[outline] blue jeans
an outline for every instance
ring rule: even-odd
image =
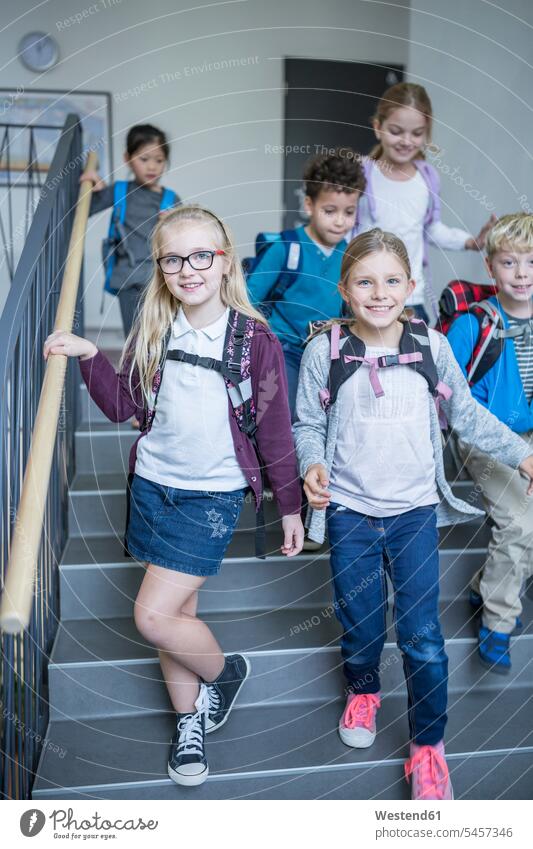
[[[282,342],[282,349],[285,361],[285,365],[288,385],[288,390],[289,404],[291,415],[291,421],[294,422],[295,416],[296,399],[300,366],[301,361],[303,354],[303,347],[286,342]]]
[[[380,689],[379,666],[386,635],[387,590],[386,579],[387,573],[394,589],[394,620],[398,647],[402,655],[408,694],[408,716],[411,740],[422,745],[433,745],[442,740],[446,721],[448,663],[438,617],[439,580],[438,539],[434,506],[416,508],[400,515],[380,519],[367,516],[337,505],[331,505],[327,510],[327,516],[335,597],[335,609],[344,631],[341,643],[345,674],[354,693],[377,693]]]

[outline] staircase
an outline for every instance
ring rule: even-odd
[[[124,527],[127,454],[136,435],[128,423],[118,426],[105,421],[82,387],[84,421],[76,435],[76,476],[70,493],[69,518],[70,538],[60,567],[61,621],[49,663],[50,723],[33,790],[33,799],[308,799],[409,799],[402,770],[407,751],[406,693],[401,660],[390,630],[383,657],[383,697],[376,742],[369,750],[351,750],[342,744],[335,729],[343,706],[342,664],[338,647],[339,627],[332,611],[327,549],[288,560],[277,553],[281,540],[274,506],[267,503],[268,549],[272,553],[265,562],[251,557],[255,520],[251,503],[247,503],[220,575],[207,581],[201,593],[200,611],[227,652],[244,651],[252,662],[252,673],[226,726],[207,738],[210,779],[199,788],[179,788],[167,776],[167,754],[175,720],[161,677],[156,651],[137,634],[132,617],[133,602],[144,572],[135,561],[124,559],[120,542]],[[478,662],[476,652],[476,622],[467,600],[468,578],[483,560],[488,534],[484,523],[444,529],[441,535],[441,613],[450,665],[449,718],[445,743],[456,799],[529,799],[533,788],[533,600],[524,598],[523,631],[512,642],[513,672],[505,678],[486,671]],[[460,482],[455,490],[464,496],[470,483]]]

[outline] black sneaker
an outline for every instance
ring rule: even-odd
[[[206,683],[209,703],[205,726],[207,734],[221,727],[227,720],[241,687],[251,671],[251,666],[247,658],[240,654],[226,655],[224,670],[214,682]]]
[[[196,713],[177,713],[177,730],[172,739],[168,764],[168,775],[176,784],[186,786],[196,786],[202,784],[208,777],[209,769],[205,752],[205,723],[208,700],[205,685],[201,685],[200,694],[195,704]]]

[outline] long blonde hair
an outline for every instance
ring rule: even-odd
[[[143,396],[147,404],[151,402],[153,380],[160,361],[166,336],[180,308],[180,302],[170,291],[156,261],[160,254],[164,233],[190,222],[210,226],[216,248],[224,251],[230,267],[222,277],[220,296],[224,304],[266,325],[265,319],[250,303],[240,261],[229,229],[212,211],[198,205],[179,206],[167,214],[157,223],[152,235],[153,275],[144,292],[137,318],[126,340],[119,366],[121,370],[126,362],[130,363],[128,376],[130,391],[133,395],[133,374],[136,367]]]
[[[355,265],[370,255],[385,251],[394,255],[402,266],[408,278],[411,279],[411,266],[407,250],[402,240],[392,233],[377,228],[373,228],[356,236],[348,245],[342,257],[339,285],[339,289],[345,292],[348,280],[352,270]],[[327,322],[309,336],[309,340],[320,333],[328,331],[333,325],[338,324],[350,326],[355,324],[355,319],[352,315],[337,319],[333,319]],[[400,320],[406,320],[408,315],[404,312],[400,315]]]
[[[430,142],[431,138],[433,119],[432,104],[426,90],[423,86],[412,83],[399,83],[386,90],[378,102],[377,108],[372,120],[381,126],[393,111],[401,107],[412,107],[424,115],[426,119],[426,143]],[[383,154],[383,146],[379,143],[370,151],[370,159],[379,160]],[[424,154],[420,149],[415,158],[425,158]]]

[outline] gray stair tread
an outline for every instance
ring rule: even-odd
[[[124,557],[121,538],[115,536],[105,535],[88,536],[83,537],[72,537],[68,539],[61,563],[68,565],[94,563],[100,564],[124,562],[135,562],[128,558]],[[482,549],[486,547],[491,532],[486,524],[479,525],[469,524],[440,529],[440,550]],[[254,531],[236,533],[229,547],[226,557],[235,557],[252,558],[254,550]],[[279,530],[267,531],[267,555],[278,556],[281,543]],[[303,552],[298,557],[312,561],[315,557],[327,554],[328,548],[326,542],[318,552]]]
[[[378,733],[374,746],[365,750],[350,749],[342,744],[336,730],[343,703],[339,700],[318,704],[312,703],[239,709],[219,732],[206,738],[211,777],[234,777],[287,770],[322,770],[326,768],[358,768],[369,775],[384,764],[403,760],[407,754],[407,734],[406,701],[403,695],[384,697],[378,720]],[[36,793],[61,787],[96,787],[108,784],[157,782],[170,783],[166,773],[168,746],[175,722],[173,713],[79,722],[65,721],[50,723],[44,754],[34,789]],[[453,756],[469,752],[474,759],[477,753],[499,752],[533,746],[533,729],[530,722],[533,694],[530,688],[510,688],[497,693],[476,689],[450,696],[446,746],[453,775]],[[61,758],[51,748],[58,744],[65,753]]]
[[[326,771],[318,770],[262,775],[229,781],[215,776],[199,787],[191,789],[177,787],[173,782],[163,780],[142,785],[142,790],[138,784],[109,785],[88,789],[83,787],[36,792],[34,798],[72,800],[83,799],[138,800],[140,792],[144,800],[273,800],[333,799],[337,800],[409,800],[409,788],[404,777],[403,762],[392,761],[380,764],[378,770],[372,765],[367,768],[330,768]],[[485,754],[481,757],[459,756],[449,758],[449,766],[456,800],[485,800],[489,799],[530,800],[533,769],[533,754],[528,750],[515,750],[505,753]],[[502,782],[502,765],[505,777]]]
[[[337,645],[340,631],[336,618],[325,608],[314,609],[289,607],[272,611],[236,612],[208,614],[202,617],[209,625],[226,652],[242,651],[247,652],[298,650],[310,648],[321,648]],[[145,642],[137,630],[131,617],[104,619],[68,620],[60,623],[52,655],[53,664],[102,661],[117,661],[155,657],[155,649]],[[446,639],[476,639],[478,621],[465,597],[452,602],[444,601],[441,605],[441,623]],[[525,596],[523,600],[525,626],[520,636],[533,635],[533,601]],[[396,642],[391,625],[388,635],[388,643]]]
[[[82,537],[69,537],[62,558],[62,563],[68,565],[94,563],[100,564],[111,563],[134,563],[133,559],[124,556],[122,539],[117,536],[90,536],[86,535]],[[255,543],[255,532],[251,530],[234,534],[226,553],[226,558],[238,558],[254,559]],[[280,530],[266,528],[266,556],[279,556],[282,542],[282,536]],[[300,557],[312,561],[316,553],[312,552],[303,552]],[[326,551],[325,545],[321,551]]]
[[[93,493],[111,490],[116,491],[125,492],[126,484],[126,478],[124,473],[107,473],[101,472],[97,474],[85,473],[78,473],[74,479],[70,486],[70,492],[93,492]]]
[[[117,430],[131,435],[133,440],[141,432],[131,426],[131,418],[123,422],[112,422],[108,420],[91,419],[81,422],[76,431],[76,435],[84,435],[95,433],[115,433]]]
[[[266,612],[237,612],[210,614],[202,616],[224,647],[225,652],[240,650],[248,652],[259,651],[281,651],[285,649],[297,649],[321,647],[338,644],[339,627],[334,617],[320,617],[320,625],[295,631],[296,627],[314,615],[315,610],[287,608],[286,609]],[[146,643],[136,629],[133,619],[124,617],[115,619],[64,621],[59,627],[52,655],[52,663],[84,662],[102,660],[122,660],[155,657],[155,649]]]

